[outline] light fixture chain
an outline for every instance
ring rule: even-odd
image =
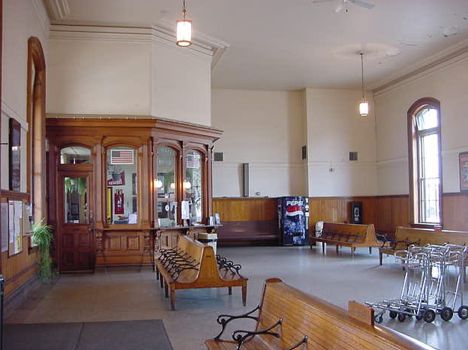
[[[361,79],[362,95],[363,100],[365,95],[364,92],[364,76],[363,59],[363,52],[360,52],[361,60]]]

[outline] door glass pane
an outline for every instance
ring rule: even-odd
[[[156,167],[157,173],[154,182],[154,187],[156,195],[157,215],[158,223],[160,227],[176,226],[177,216],[176,187],[176,152],[173,148],[163,146],[158,148],[157,153],[157,162]]]
[[[91,155],[91,150],[87,148],[79,146],[72,146],[61,149],[60,154],[60,164],[85,164],[90,163]]]
[[[137,224],[138,220],[137,211],[138,186],[136,153],[134,149],[127,147],[114,147],[107,150],[107,196],[106,200],[107,206],[106,211],[107,223],[112,224]]]
[[[64,223],[81,224],[89,224],[88,211],[88,184],[87,177],[64,177]]]
[[[201,223],[202,221],[202,156],[200,152],[193,150],[186,152],[185,159],[185,178],[183,184],[185,194],[185,198],[189,203],[189,215],[191,223]]]

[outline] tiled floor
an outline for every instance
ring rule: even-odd
[[[169,311],[169,304],[150,269],[129,268],[100,270],[92,275],[62,275],[54,285],[41,288],[6,321],[12,323],[59,322],[75,322],[121,320],[163,319],[170,338],[175,350],[191,350],[204,349],[203,341],[216,335],[219,328],[215,321],[219,313],[237,314],[249,311],[258,304],[264,279],[271,277],[280,277],[287,283],[308,293],[313,294],[339,306],[346,307],[348,300],[375,301],[386,298],[396,298],[399,294],[403,277],[403,271],[388,256],[383,266],[379,266],[376,254],[370,256],[365,249],[359,250],[355,257],[350,256],[349,250],[343,249],[341,256],[336,256],[333,246],[328,250],[326,256],[322,255],[320,247],[311,250],[307,247],[255,247],[251,248],[230,248],[220,249],[221,254],[242,264],[242,273],[249,278],[247,307],[242,307],[239,288],[233,290],[233,295],[229,296],[225,289],[177,291],[177,311]],[[403,323],[386,318],[383,324],[414,337],[439,349],[468,349],[468,320],[464,321],[455,316],[450,322],[444,322],[438,317],[433,324],[408,320]]]

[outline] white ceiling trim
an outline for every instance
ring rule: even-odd
[[[43,2],[47,9],[51,18],[52,19],[57,20],[61,20],[65,19],[70,16],[70,7],[68,1],[69,0],[43,0]]]
[[[45,36],[46,37],[49,35],[50,23],[46,8],[44,6],[43,2],[40,0],[33,0],[33,6],[35,10],[36,15],[37,15],[41,24],[42,29]]]
[[[389,90],[413,80],[432,73],[433,72],[455,63],[468,57],[468,40],[464,40],[438,53],[407,67],[407,68],[394,73],[379,82],[369,85],[368,89],[373,91],[376,96],[381,94]]]
[[[178,48],[175,41],[175,32],[166,28],[158,26],[146,27],[103,26],[101,25],[76,24],[50,24],[50,40],[97,40],[127,42],[134,43],[149,42],[153,41],[167,45],[174,48]],[[211,67],[213,69],[229,45],[219,40],[201,34],[200,38],[197,38],[189,48],[179,48],[181,50],[187,50],[192,53],[206,55],[212,57],[212,62]]]

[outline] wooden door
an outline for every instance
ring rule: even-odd
[[[59,238],[60,272],[70,272],[93,271],[95,263],[95,241],[93,225],[93,213],[92,172],[86,171],[75,171],[71,172],[61,172],[59,175],[59,196],[58,200],[59,222]]]

